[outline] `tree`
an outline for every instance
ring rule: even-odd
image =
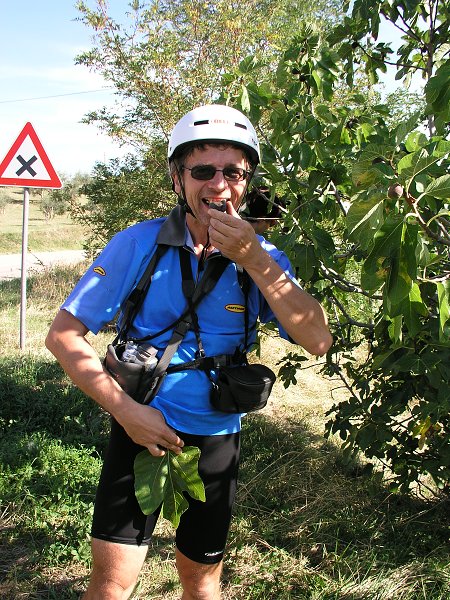
[[[243,2],[224,0],[173,0],[141,2],[130,2],[126,20],[122,23],[112,18],[106,0],[97,0],[93,9],[84,1],[76,2],[83,23],[94,30],[95,45],[93,49],[78,56],[76,61],[102,74],[105,79],[114,85],[121,100],[122,111],[112,115],[105,111],[89,113],[86,122],[98,124],[113,137],[129,142],[148,151],[148,139],[166,139],[176,120],[195,105],[212,101],[220,93],[222,75],[236,68],[244,57],[250,53],[258,62],[263,55],[266,63],[279,53],[279,48],[303,22],[318,18],[324,26],[338,15],[339,0],[318,0],[313,4],[297,0],[250,0]]]
[[[228,84],[222,99],[243,109],[258,125],[264,141],[264,179],[278,192],[284,192],[288,207],[284,232],[275,242],[285,248],[307,288],[327,305],[334,322],[335,341],[324,372],[339,376],[348,393],[348,399],[332,407],[326,434],[339,434],[348,458],[361,452],[370,460],[377,459],[390,470],[393,485],[405,489],[428,474],[440,488],[447,486],[450,479],[449,401],[450,327],[450,221],[450,144],[447,140],[450,116],[449,4],[439,0],[399,0],[383,1],[355,0],[352,11],[326,38],[308,28],[298,33],[278,64],[276,84],[256,83],[246,75],[252,60],[244,61],[238,75],[240,89]],[[401,79],[420,73],[425,83],[426,106],[402,122],[389,123],[389,107],[358,93],[353,84],[363,76],[375,83],[391,57],[390,45],[377,39],[381,18],[388,19],[401,30],[403,43],[398,52],[397,77]],[[303,357],[291,353],[279,371],[289,385]]]
[[[130,3],[128,12],[120,22],[112,18],[106,0],[97,0],[92,8],[83,0],[77,3],[82,22],[94,32],[95,47],[77,57],[77,62],[102,74],[115,88],[119,99],[117,111],[110,113],[105,109],[87,114],[84,122],[97,125],[114,138],[135,146],[137,159],[132,166],[128,157],[121,166],[120,161],[104,165],[98,164],[94,174],[100,181],[85,189],[92,200],[87,206],[78,205],[74,213],[90,230],[89,247],[98,248],[118,230],[144,215],[154,214],[168,205],[162,195],[170,193],[170,181],[156,172],[167,172],[166,145],[169,132],[178,118],[197,104],[210,102],[219,95],[223,74],[236,69],[247,53],[253,53],[252,74],[265,73],[267,77],[280,47],[302,21],[318,18],[324,27],[334,21],[338,12],[339,0],[319,0],[312,5],[302,0],[252,0],[242,3],[219,0],[200,2],[192,0],[168,0]],[[144,203],[139,207],[134,203],[136,179],[146,182],[146,190],[139,193]],[[118,209],[116,219],[110,207],[115,190],[119,195],[122,208]],[[129,208],[126,194],[119,181],[130,181],[132,188]],[[139,169],[149,171],[138,174]]]
[[[113,159],[108,164],[98,163],[94,167],[91,180],[80,189],[87,198],[87,202],[79,202],[72,206],[72,215],[75,220],[83,225],[89,233],[84,244],[84,248],[91,256],[95,256],[98,252],[113,236],[118,231],[135,222],[166,214],[175,201],[173,195],[167,195],[169,177],[165,168],[148,160],[143,162],[134,156],[129,155],[121,160]],[[152,192],[148,191],[152,181]]]
[[[72,177],[62,176],[62,180],[63,186],[59,189],[51,190],[50,193],[45,195],[41,194],[39,205],[42,212],[47,220],[51,220],[57,215],[62,215],[72,208],[75,203],[80,197],[82,186],[86,184],[90,179],[89,175],[81,173],[77,173]]]

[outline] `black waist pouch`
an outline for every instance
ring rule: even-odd
[[[147,403],[148,399],[152,399],[163,378],[161,377],[153,377],[154,367],[148,368],[144,365],[129,362],[125,362],[120,359],[124,349],[126,344],[108,345],[105,357],[103,361],[103,366],[118,383],[124,391],[136,401],[142,403]]]
[[[227,413],[246,413],[262,409],[266,404],[277,376],[266,365],[258,364],[246,364],[246,365],[231,367],[225,367],[220,369],[217,381],[213,383],[210,397],[210,401],[212,405],[216,410]]]

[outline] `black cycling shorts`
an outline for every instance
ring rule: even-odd
[[[214,436],[201,436],[177,432],[186,445],[200,447],[199,473],[205,486],[206,502],[198,501],[185,494],[190,507],[182,515],[176,534],[176,544],[179,551],[192,560],[204,564],[214,564],[222,560],[230,523],[237,482],[240,445],[240,433]],[[92,537],[112,542],[135,545],[148,545],[158,518],[160,509],[151,515],[145,515],[141,510],[134,493],[134,458],[145,448],[134,443],[119,424],[112,418],[110,442],[106,454],[97,491],[93,518]]]

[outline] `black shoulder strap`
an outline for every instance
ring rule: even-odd
[[[229,260],[222,256],[218,256],[208,261],[205,271],[198,285],[194,289],[189,253],[180,247],[180,264],[182,267],[182,277],[187,281],[192,280],[192,285],[186,283],[183,287],[183,292],[189,294],[188,307],[177,321],[172,326],[174,329],[171,337],[153,373],[153,379],[158,381],[157,385],[151,389],[144,400],[144,404],[149,403],[156,394],[166,373],[171,360],[178,347],[192,325],[193,310],[208,293],[214,288],[229,262]],[[189,260],[189,267],[186,265]]]
[[[112,345],[114,345],[119,341],[124,340],[128,331],[132,324],[141,307],[150,286],[157,263],[163,255],[168,249],[168,245],[158,244],[141,278],[126,300],[124,305],[122,323],[121,327]]]
[[[248,301],[250,286],[250,277],[246,271],[240,265],[236,264],[237,272],[238,282],[244,295],[245,303],[244,316],[245,328],[244,351],[246,353],[248,349],[249,323]]]

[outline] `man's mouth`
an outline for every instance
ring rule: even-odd
[[[207,203],[208,208],[214,208],[215,210],[219,210],[222,212],[226,212],[227,208],[227,202],[225,199],[221,200],[222,199],[215,200],[211,200],[205,199],[206,205]]]
[[[208,207],[209,208],[218,210],[224,212],[226,211],[226,201],[225,199],[221,199],[213,200],[204,198],[203,201]]]

